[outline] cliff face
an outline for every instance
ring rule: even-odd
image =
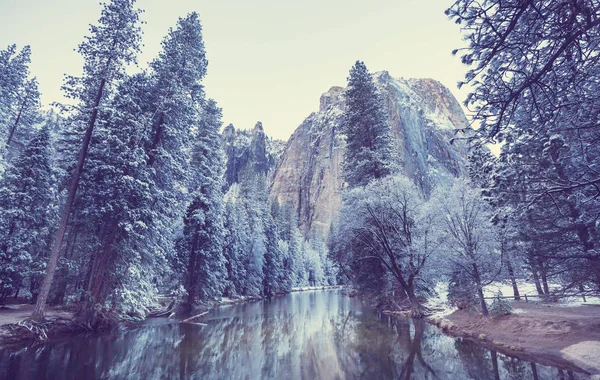
[[[460,106],[449,90],[433,79],[393,79],[386,71],[374,74],[374,79],[381,94],[388,117],[395,158],[403,173],[414,181],[426,196],[433,187],[449,178],[466,174],[466,147],[458,141],[450,145],[450,139],[455,136],[455,130],[467,127],[468,123]],[[341,169],[345,148],[344,138],[340,131],[344,107],[343,88],[333,87],[321,97],[319,111],[310,115],[296,130],[286,145],[274,172],[270,191],[272,197],[282,204],[291,202],[297,211],[301,228],[305,234],[315,230],[326,234],[332,221],[341,207],[341,191],[343,184]]]

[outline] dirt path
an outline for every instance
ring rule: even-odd
[[[594,374],[600,374],[600,305],[591,305],[572,307],[565,307],[536,303],[527,303],[522,301],[513,303],[513,314],[504,316],[485,318],[477,314],[462,310],[457,311],[445,318],[452,324],[443,327],[453,335],[457,335],[479,340],[498,347],[502,350],[514,351],[518,355],[536,357],[554,358],[568,361]]]
[[[26,319],[30,317],[34,307],[34,305],[30,304],[19,304],[15,305],[7,305],[1,308],[0,309],[0,326],[9,324],[13,324]],[[69,319],[73,317],[73,313],[66,311],[53,309],[49,308],[45,314],[46,317],[55,318],[62,318]]]

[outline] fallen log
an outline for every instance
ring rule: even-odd
[[[186,322],[182,321],[181,323],[191,324],[193,325],[206,326],[208,325],[204,323],[194,322]]]
[[[181,321],[182,322],[190,322],[190,321],[203,316],[209,313],[207,312],[209,311],[205,311],[205,312],[199,314],[186,319]]]

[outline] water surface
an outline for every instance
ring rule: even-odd
[[[481,347],[473,343],[444,336],[438,329],[421,321],[383,316],[362,305],[358,299],[347,297],[337,290],[326,290],[294,293],[269,300],[213,309],[204,320],[205,326],[178,323],[167,319],[157,319],[135,329],[122,329],[99,336],[81,336],[48,343],[42,346],[0,351],[0,378],[15,379],[286,379],[520,379],[587,378],[583,375],[508,357]]]

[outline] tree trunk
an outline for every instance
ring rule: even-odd
[[[482,283],[481,278],[479,274],[478,268],[476,264],[472,264],[473,270],[473,274],[475,282],[477,286],[478,298],[479,296],[481,309],[484,316],[488,316],[489,314],[487,306],[485,300],[484,296]]]
[[[497,354],[496,351],[492,350],[491,351],[491,356],[493,368],[494,378],[496,380],[500,380],[499,370]]]
[[[32,319],[39,320],[43,318],[45,307],[51,287],[63,241],[66,231],[71,210],[74,203],[77,190],[87,156],[90,143],[95,124],[98,114],[98,109],[106,83],[106,79],[102,79],[99,86],[94,103],[91,116],[86,129],[78,159],[68,190],[67,198],[61,214],[59,225],[51,249],[47,269],[34,310],[32,314]]]
[[[197,275],[196,267],[196,263],[197,259],[196,254],[198,242],[198,229],[197,225],[194,229],[194,234],[192,237],[192,243],[190,249],[190,254],[187,271],[186,285],[186,289],[188,293],[186,308],[191,309],[194,303],[196,297]]]
[[[532,372],[533,380],[539,380],[539,378],[537,372],[536,364],[532,362],[530,363]]]
[[[510,256],[508,252],[505,252],[505,257],[507,268],[513,289],[513,293],[515,301],[516,300],[520,300],[520,295],[516,281],[515,275],[512,263]]]
[[[59,280],[51,303],[55,305],[61,305],[64,301],[64,297],[66,293],[67,285],[67,277],[68,271],[63,268],[59,270]]]
[[[88,284],[87,290],[90,297],[84,310],[84,320],[91,325],[95,325],[97,319],[95,306],[99,304],[102,305],[105,299],[105,294],[104,290],[106,289],[105,282],[107,271],[111,262],[113,244],[118,230],[118,224],[116,220],[111,221],[106,229],[106,239],[101,250],[94,260],[94,266],[96,270],[92,272]]]
[[[66,294],[66,290],[68,285],[68,270],[64,267],[59,270],[59,281],[53,298],[51,302],[55,305],[59,305],[64,302],[64,298]],[[70,233],[66,243],[65,254],[65,258],[69,259],[73,257],[76,242],[79,231],[78,225],[76,225],[72,234]]]
[[[536,268],[532,265],[531,266],[531,270],[534,282],[536,287],[536,291],[538,292],[538,295],[544,295],[543,289],[542,289],[540,281],[538,272]]]
[[[20,108],[16,119],[9,132],[9,134],[6,142],[6,146],[10,146],[11,143],[15,133],[17,129],[24,109],[27,101],[27,96],[26,96]]]
[[[164,112],[161,112],[160,116],[157,122],[153,137],[150,148],[148,150],[148,155],[147,166],[152,167],[156,159],[156,151],[155,151],[158,147],[162,135],[164,120]]]
[[[544,292],[545,295],[549,295],[550,293],[548,284],[547,279],[546,269],[542,267],[541,274],[542,284]]]
[[[423,312],[421,308],[421,306],[415,294],[414,289],[414,285],[413,281],[408,281],[406,291],[406,293],[410,301],[411,305],[411,316],[415,318],[419,318],[423,317]]]

